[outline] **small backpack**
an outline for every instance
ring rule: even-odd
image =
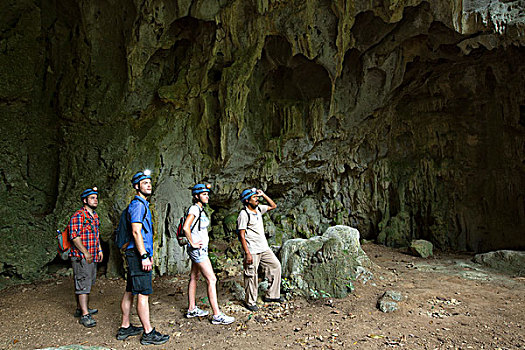
[[[128,214],[129,204],[122,212],[120,216],[119,223],[115,231],[115,243],[118,248],[122,249],[126,248],[131,241],[132,237],[131,232],[131,224],[129,221]],[[147,211],[145,209],[144,216],[142,220],[143,222],[146,217]]]
[[[69,253],[71,249],[71,242],[69,238],[69,223],[63,231],[57,230],[56,229],[57,234],[56,236],[58,244],[57,251],[62,260],[68,260],[69,258]],[[86,219],[86,218],[84,214],[82,214],[85,223]]]
[[[67,225],[65,229],[63,231],[57,230],[56,229],[57,234],[56,236],[58,244],[57,251],[62,260],[68,260],[71,247],[71,243],[69,239],[69,225]]]
[[[190,207],[186,212],[186,214],[180,218],[179,223],[177,227],[176,237],[179,245],[181,246],[185,246],[188,242],[183,229],[184,223],[189,213]],[[199,231],[200,229],[200,222],[201,214],[204,209],[199,210],[199,216],[194,221],[190,229],[191,232],[197,223],[199,224]]]

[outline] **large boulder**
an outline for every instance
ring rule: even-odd
[[[362,249],[359,242],[360,235],[357,229],[342,225],[338,225],[327,229],[323,236],[316,236],[309,239],[289,239],[283,245],[281,251],[281,259],[283,275],[296,292],[308,297],[329,296],[339,298],[344,297],[353,290],[353,282],[361,275],[366,273],[371,264],[370,260]]]
[[[494,251],[482,254],[478,254],[474,256],[473,261],[475,262],[500,271],[506,273],[513,275],[521,276],[525,276],[525,251],[500,250],[498,251]]]

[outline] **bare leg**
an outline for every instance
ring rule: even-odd
[[[121,327],[126,328],[130,326],[130,314],[133,301],[134,297],[132,293],[130,292],[125,292],[122,298],[121,304],[122,318]]]
[[[188,285],[188,310],[192,310],[195,308],[196,304],[196,293],[197,283],[200,277],[200,270],[198,264],[197,264],[192,261],[192,265],[190,275],[190,279]]]
[[[148,295],[138,294],[137,307],[137,312],[140,320],[143,326],[144,330],[145,333],[149,333],[153,330],[152,329],[150,322],[149,303],[149,297]]]
[[[88,309],[88,304],[89,294],[78,294],[78,299],[80,306],[81,312],[82,310],[82,315],[86,315],[89,314]]]
[[[214,273],[213,268],[209,259],[210,258],[206,258],[203,262],[194,264],[199,266],[200,271],[205,278],[208,286],[207,289],[208,298],[214,315],[218,315],[220,312],[218,305],[217,299],[216,288],[216,283],[217,279]]]

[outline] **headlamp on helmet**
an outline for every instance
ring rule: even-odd
[[[191,188],[192,194],[193,195],[197,195],[204,192],[210,192],[211,190],[211,184],[197,184]]]
[[[250,197],[257,194],[257,189],[255,188],[249,188],[251,189],[247,189],[243,190],[239,198],[241,199],[239,200],[243,203],[248,200],[249,200]]]
[[[147,169],[146,170],[137,172],[133,177],[132,176],[131,182],[134,187],[135,185],[140,183],[143,180],[147,179],[151,179],[151,170]]]
[[[82,192],[80,197],[81,199],[82,200],[93,194],[97,195],[98,198],[98,191],[97,187],[92,187],[94,188],[89,188],[85,190]]]

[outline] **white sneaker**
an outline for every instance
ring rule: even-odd
[[[207,311],[205,311],[201,309],[196,306],[192,311],[188,310],[186,316],[187,318],[200,317],[204,317],[208,315],[210,313]]]
[[[214,315],[211,321],[212,324],[218,324],[225,325],[233,323],[235,320],[235,318],[230,316],[227,316],[223,313],[221,313],[217,315]]]

